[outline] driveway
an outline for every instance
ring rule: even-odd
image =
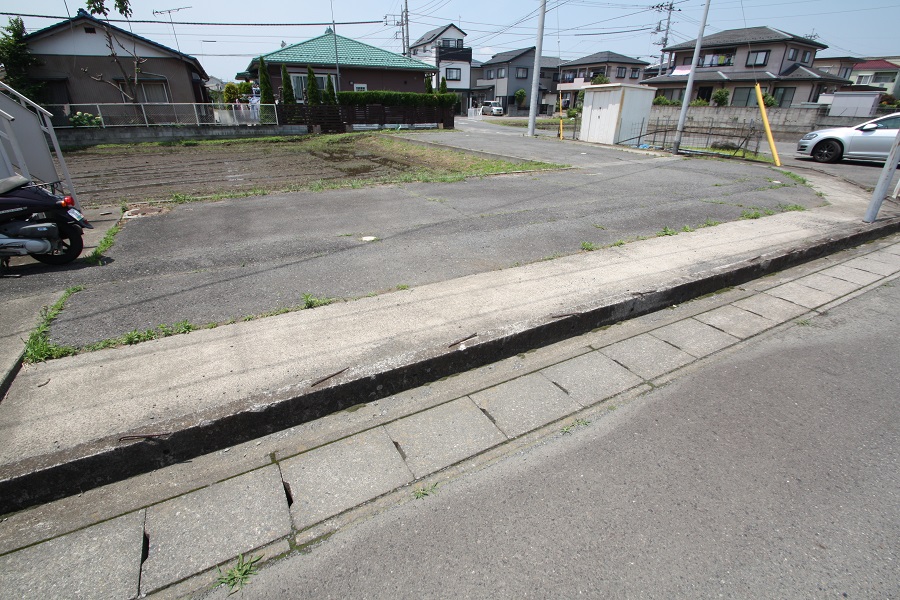
[[[519,131],[495,126],[461,127],[457,130],[423,134],[417,139],[510,156],[573,164],[577,168],[553,172],[509,174],[451,183],[420,183],[275,195],[179,205],[164,214],[127,221],[107,255],[110,262],[100,268],[79,263],[71,268],[51,269],[36,264],[16,267],[21,279],[4,281],[0,299],[22,298],[84,284],[51,329],[54,342],[79,346],[124,334],[186,320],[199,326],[244,319],[303,304],[303,296],[349,299],[442,281],[470,274],[508,268],[646,236],[740,218],[746,212],[777,212],[790,205],[813,207],[823,202],[813,191],[765,165],[732,161],[677,158],[540,138],[524,138]]]

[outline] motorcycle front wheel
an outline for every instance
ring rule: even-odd
[[[30,254],[33,258],[43,263],[51,265],[62,265],[67,264],[75,260],[81,253],[83,249],[83,242],[81,230],[75,226],[60,222],[57,222],[60,238],[58,244],[58,248],[51,253],[47,254]]]

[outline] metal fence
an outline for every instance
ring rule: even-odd
[[[276,105],[246,104],[201,104],[179,103],[146,103],[144,104],[69,104],[44,106],[51,113],[53,126],[57,128],[72,127],[123,127],[165,125],[205,125],[210,126],[223,125],[279,125]]]
[[[687,121],[683,131],[680,146],[680,151],[722,155],[723,154],[748,158],[753,158],[759,154],[764,134],[764,130],[760,120],[739,123],[729,120],[704,119]],[[677,118],[661,117],[634,126],[628,138],[620,140],[618,144],[665,150],[671,150],[677,131]]]

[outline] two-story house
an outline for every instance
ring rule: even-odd
[[[475,82],[482,100],[500,100],[505,112],[521,108],[526,109],[530,106],[531,96],[532,74],[534,66],[535,47],[497,53],[480,65],[481,77]],[[556,91],[559,65],[564,61],[556,57],[542,56],[540,60],[539,87],[539,97],[540,112],[547,112],[554,103],[553,97]],[[517,106],[516,95],[517,90],[524,90],[525,94],[523,102]]]
[[[760,83],[763,92],[774,96],[778,106],[786,107],[805,102],[815,102],[821,93],[832,91],[850,82],[844,78],[817,69],[812,65],[817,51],[827,48],[824,43],[765,26],[724,31],[703,37],[695,74],[692,100],[697,99],[710,100],[716,89],[727,89],[730,93],[730,106],[755,106],[757,102],[754,90],[755,83]],[[685,91],[696,40],[665,47],[664,51],[669,53],[670,59],[664,74],[639,82],[659,89],[657,93],[671,100],[682,100]]]
[[[872,59],[858,62],[853,67],[850,78],[854,85],[866,85],[883,89],[886,94],[890,94],[896,97],[900,95],[900,66],[883,59]]]
[[[424,34],[410,46],[410,57],[437,67],[432,81],[433,89],[438,90],[442,78],[446,81],[448,93],[456,93],[459,99],[456,112],[461,112],[472,104],[472,49],[464,46],[466,33],[452,23],[432,30]]]
[[[560,78],[558,89],[562,94],[562,108],[574,107],[578,93],[585,85],[590,85],[591,81],[595,76],[602,75],[607,77],[611,83],[639,83],[642,77],[642,70],[650,63],[613,52],[604,51],[560,64]]]

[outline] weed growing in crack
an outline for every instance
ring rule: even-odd
[[[598,247],[597,245],[591,242],[584,241],[582,242],[581,243],[581,249],[585,251],[593,251],[597,249]]]
[[[422,499],[429,496],[436,494],[437,492],[438,483],[436,482],[429,486],[425,486],[420,488],[416,488],[413,492],[413,497],[416,499]]]
[[[249,582],[250,578],[258,572],[256,565],[262,558],[262,555],[252,557],[246,561],[241,553],[238,557],[237,565],[223,572],[220,567],[218,570],[219,575],[217,581],[217,585],[227,585],[232,592],[243,588],[243,586]]]

